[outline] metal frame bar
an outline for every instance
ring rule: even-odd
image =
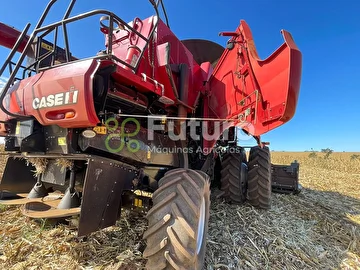
[[[91,159],[92,155],[84,154],[31,154],[13,153],[9,153],[8,156],[14,158],[47,158],[51,159],[64,158],[76,160],[84,160]]]
[[[25,119],[32,118],[30,117],[19,114],[13,113],[6,109],[4,105],[3,106],[3,101],[11,85],[14,81],[16,75],[30,47],[34,40],[35,36],[35,31],[33,31],[21,55],[20,56],[18,61],[13,71],[10,75],[10,77],[5,85],[0,97],[0,109],[8,115],[13,117],[17,117]],[[36,25],[35,29],[40,28],[52,6],[57,0],[50,0]],[[11,59],[15,54],[21,42],[25,36],[31,24],[27,24],[27,25],[19,37],[15,45],[11,51],[9,55],[12,55]],[[7,60],[4,64],[4,67],[11,60],[7,58]],[[4,70],[1,69],[0,76],[1,76]]]
[[[166,22],[167,26],[170,28],[168,17],[166,11],[164,4],[162,0],[158,0],[157,5],[158,8],[159,4],[161,4],[161,6]]]
[[[110,11],[98,9],[71,17],[69,17],[75,4],[76,0],[71,0],[62,20],[42,27],[42,25],[52,6],[58,0],[50,0],[35,27],[28,41],[13,70],[12,71],[9,79],[5,85],[0,97],[0,109],[10,116],[25,119],[31,118],[31,116],[27,116],[20,114],[10,112],[3,106],[3,101],[10,87],[14,81],[16,75],[20,68],[28,52],[36,37],[38,37],[37,43],[37,49],[34,63],[25,68],[23,75],[24,78],[26,70],[30,70],[33,66],[36,73],[60,65],[53,65],[56,57],[56,47],[58,31],[58,27],[62,25],[64,38],[66,58],[66,64],[72,60],[69,48],[68,34],[66,26],[69,23],[100,14],[109,16],[109,29],[107,54],[103,56],[96,56],[79,60],[81,61],[89,59],[101,59],[106,58],[113,59],[130,68],[136,73],[139,67],[141,60],[153,37],[158,25],[159,19],[156,20],[156,22],[148,38],[145,37],[140,33],[119,17]],[[112,47],[114,22],[124,25],[124,26],[146,42],[146,43],[135,66],[134,67],[112,55]],[[53,50],[44,58],[39,59],[41,41],[43,37],[52,32],[55,31]],[[27,24],[10,53],[0,71],[0,77],[15,54],[25,36],[30,28],[30,24]],[[162,0],[158,0],[156,4],[153,0],[149,0],[155,9],[156,15],[159,18],[158,5],[161,4],[168,25],[168,20]],[[52,57],[51,66],[44,68],[40,68],[40,62],[51,55]]]

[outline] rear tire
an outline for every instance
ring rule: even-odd
[[[245,157],[243,151],[237,151],[234,153],[229,152],[225,153],[222,163],[221,178],[221,191],[223,191],[222,197],[226,200],[230,202],[238,204],[242,204],[246,200],[247,180],[247,175],[246,154]]]
[[[202,269],[204,264],[208,226],[210,202],[210,187],[209,178],[205,173],[188,169],[176,169],[167,172],[159,182],[159,188],[153,193],[153,206],[148,212],[147,217],[149,225],[143,236],[147,243],[143,256],[148,259],[146,266],[148,270],[167,269]]]
[[[258,146],[251,148],[249,157],[248,168],[248,183],[247,198],[249,202],[252,206],[264,209],[271,209],[271,195],[272,191],[271,182],[271,165],[270,152],[268,147],[261,148]]]

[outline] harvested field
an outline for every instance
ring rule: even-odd
[[[300,181],[304,188],[300,195],[287,195],[273,194],[273,206],[271,210],[264,211],[256,209],[248,205],[238,206],[225,204],[220,200],[213,200],[211,210],[210,225],[207,246],[206,269],[360,269],[360,156],[355,156],[356,153],[334,153],[327,159],[320,153],[310,159],[309,153],[272,152],[272,162],[276,164],[287,164],[296,159],[300,164]],[[37,221],[29,220],[21,216],[18,208],[0,206],[0,269],[143,269],[145,262],[141,257],[144,246],[141,236],[146,228],[146,221],[144,217],[131,213],[124,213],[117,225],[87,237],[77,238],[75,226],[63,225],[53,225],[45,220]],[[216,195],[215,189],[212,196]]]

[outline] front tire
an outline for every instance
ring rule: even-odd
[[[233,203],[237,204],[241,204],[246,201],[247,180],[247,176],[246,153],[241,149],[241,151],[237,151],[233,153],[229,152],[225,153],[222,163],[221,178],[221,190],[223,193],[222,197],[226,200]]]
[[[249,202],[252,206],[264,209],[271,209],[271,196],[272,192],[271,181],[271,165],[270,152],[268,147],[262,147],[257,146],[251,148],[249,157],[248,168],[248,185],[247,198]]]
[[[205,173],[187,169],[176,169],[166,173],[164,177],[159,181],[159,188],[153,193],[153,206],[147,214],[147,217],[149,225],[143,236],[147,243],[143,256],[148,259],[146,266],[148,270],[167,269],[202,269],[204,264],[210,205],[210,184],[209,178]]]

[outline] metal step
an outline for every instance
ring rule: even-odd
[[[0,204],[5,205],[23,205],[32,202],[47,202],[57,200],[62,200],[60,199],[64,196],[63,195],[62,193],[50,193],[48,196],[40,198],[28,198],[28,193],[18,193],[20,194],[15,194],[15,196],[9,197],[7,198],[6,196],[5,198],[0,200]]]
[[[72,208],[68,209],[58,209],[57,207],[61,200],[62,199],[54,199],[56,200],[44,201],[38,201],[28,202],[22,206],[21,207],[21,211],[23,215],[32,218],[37,218],[35,219],[44,218],[60,218],[74,216],[79,215],[81,210],[81,207]]]

